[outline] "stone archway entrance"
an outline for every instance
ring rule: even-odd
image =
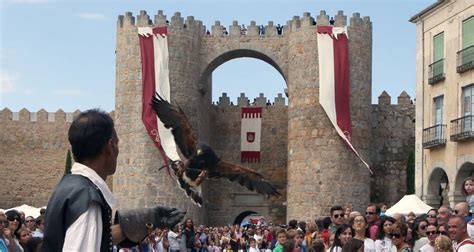
[[[235,219],[233,223],[235,225],[240,225],[244,223],[244,220],[247,220],[247,224],[248,223],[251,216],[256,215],[260,215],[257,212],[253,211],[245,211],[241,213],[235,218]]]
[[[436,208],[442,205],[448,205],[449,201],[447,196],[450,189],[449,186],[449,180],[447,174],[443,168],[437,167],[432,172],[429,178],[428,189],[427,187],[426,203]]]
[[[120,186],[114,187],[114,194],[119,198],[120,206],[148,206],[164,203],[188,210],[188,214],[195,222],[216,225],[230,224],[228,218],[253,208],[268,217],[269,221],[283,223],[288,219],[313,219],[315,215],[325,215],[333,204],[353,204],[356,209],[366,206],[369,200],[370,184],[366,182],[368,171],[355,158],[337,134],[319,103],[319,69],[316,24],[329,26],[329,17],[324,10],[314,17],[306,13],[287,22],[282,33],[277,33],[273,22],[269,22],[264,36],[260,36],[255,21],[248,27],[248,33],[242,34],[237,20],[229,28],[229,33],[224,35],[219,21],[210,27],[212,34],[205,34],[206,27],[199,21],[190,16],[185,19],[179,13],[167,18],[161,10],[153,19],[144,11],[135,17],[130,13],[120,16],[117,23],[116,64],[116,122],[118,134],[122,137],[118,167],[114,179]],[[210,144],[223,160],[240,163],[240,119],[239,106],[212,106],[212,71],[221,64],[234,58],[245,57],[257,58],[275,67],[285,80],[291,100],[288,106],[269,106],[264,113],[262,125],[262,135],[268,138],[261,140],[262,157],[260,163],[249,165],[280,186],[282,196],[269,199],[248,191],[238,185],[222,182],[205,184],[203,190],[205,200],[202,208],[194,207],[176,187],[175,181],[153,168],[163,165],[157,150],[144,130],[141,120],[142,90],[140,50],[137,33],[138,27],[167,26],[168,34],[170,100],[181,107],[190,121],[199,140]],[[347,28],[349,40],[349,53],[351,96],[351,120],[353,124],[353,144],[362,156],[369,157],[371,125],[372,24],[369,17],[360,17],[360,13],[354,13],[350,19],[341,11],[334,16],[334,26]],[[340,190],[334,190],[334,185],[338,185]]]
[[[450,201],[454,204],[458,203],[465,200],[465,195],[462,191],[462,185],[464,181],[467,177],[474,177],[474,163],[469,161],[466,161],[466,162],[462,164],[458,172],[457,173],[455,181],[455,186],[452,191],[453,191],[450,195]]]

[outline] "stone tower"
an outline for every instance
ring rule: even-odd
[[[219,20],[212,26],[210,35],[206,35],[206,27],[192,17],[183,18],[180,13],[175,13],[170,19],[168,31],[171,100],[181,106],[191,121],[199,139],[217,146],[216,150],[220,156],[227,156],[236,161],[238,149],[235,142],[223,143],[211,130],[216,123],[213,117],[217,115],[211,104],[212,72],[221,64],[239,57],[253,57],[271,64],[286,80],[290,99],[287,111],[287,128],[283,128],[287,142],[284,158],[277,164],[281,173],[272,173],[264,170],[265,162],[253,167],[283,186],[283,196],[277,199],[264,199],[256,205],[241,205],[235,200],[242,195],[231,194],[231,200],[220,206],[218,202],[205,203],[201,209],[194,206],[185,198],[172,179],[157,168],[162,165],[160,156],[145,131],[141,119],[141,68],[137,26],[167,26],[167,17],[159,10],[152,21],[144,10],[136,18],[130,13],[118,17],[117,32],[116,59],[117,66],[115,119],[120,140],[120,152],[117,171],[114,177],[114,193],[118,196],[121,208],[161,204],[175,206],[188,210],[188,214],[196,223],[227,224],[241,211],[247,208],[254,208],[269,215],[274,221],[285,222],[285,218],[307,220],[328,213],[330,206],[336,204],[351,204],[358,209],[368,204],[370,192],[369,173],[339,137],[319,104],[319,83],[317,42],[315,21],[320,25],[329,25],[329,17],[323,10],[315,19],[305,12],[301,18],[296,16],[283,27],[283,34],[278,34],[272,20],[265,27],[265,35],[259,35],[257,24],[252,21],[245,34],[241,33],[237,20],[228,28],[229,34],[224,34]],[[348,27],[351,94],[351,112],[353,131],[353,144],[363,157],[369,159],[371,116],[371,87],[372,27],[369,17],[362,18],[355,12]],[[205,184],[204,196],[213,195],[224,187],[210,182]],[[335,26],[346,26],[347,19],[341,11],[335,17]],[[220,195],[240,189],[236,187],[228,187]],[[276,207],[284,211],[274,211]]]
[[[289,77],[287,81],[289,95],[288,160],[287,215],[287,219],[308,219],[308,213],[321,214],[327,214],[331,206],[337,204],[341,205],[352,204],[356,210],[368,204],[370,188],[369,172],[348,148],[338,136],[322,108],[319,104],[319,81],[317,40],[309,16],[305,14],[302,19],[296,17],[287,23],[290,29],[289,42]],[[351,19],[348,27],[350,74],[350,101],[353,136],[352,142],[361,155],[369,160],[371,89],[372,29],[369,17],[361,18],[356,12]],[[316,21],[318,25],[329,25],[329,16],[322,10]],[[346,26],[346,16],[340,11],[335,17],[335,26]]]

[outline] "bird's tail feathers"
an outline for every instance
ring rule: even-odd
[[[190,198],[191,198],[192,202],[196,204],[200,207],[202,206],[203,201],[201,192],[200,187],[196,188],[195,187],[191,187],[182,177],[178,177],[177,180],[178,183],[180,187],[185,193],[186,196]]]

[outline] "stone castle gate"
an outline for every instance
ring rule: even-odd
[[[281,197],[268,199],[226,182],[209,181],[204,186],[205,203],[201,209],[193,206],[176,184],[165,172],[156,169],[162,165],[160,156],[145,131],[141,119],[141,66],[137,27],[167,25],[167,17],[159,10],[153,22],[144,10],[136,18],[130,13],[118,17],[116,49],[116,101],[115,118],[120,139],[120,152],[117,172],[114,176],[114,193],[119,198],[120,208],[163,204],[185,208],[196,223],[207,223],[213,225],[229,224],[246,211],[262,214],[274,222],[283,222],[287,219],[312,220],[316,216],[328,213],[330,206],[337,204],[350,204],[359,210],[369,202],[370,184],[368,171],[349,150],[339,137],[319,104],[318,56],[315,20],[318,25],[329,25],[329,17],[323,10],[315,19],[305,12],[301,18],[296,16],[285,25],[281,35],[277,34],[276,28],[271,21],[265,27],[265,35],[259,35],[258,26],[253,22],[247,26],[247,33],[242,35],[237,20],[230,26],[228,35],[223,34],[221,23],[217,20],[208,35],[202,22],[188,16],[186,20],[176,12],[168,24],[169,69],[172,100],[181,106],[192,122],[200,141],[210,142],[222,158],[239,163],[240,127],[239,108],[220,103],[218,107],[211,105],[212,83],[212,72],[220,65],[230,60],[241,57],[257,58],[273,66],[285,79],[289,95],[289,106],[275,106],[264,108],[264,114],[270,121],[262,123],[262,162],[250,165],[283,187]],[[358,13],[354,13],[348,26],[351,94],[351,112],[353,131],[353,143],[363,157],[369,160],[371,121],[372,24],[368,17],[361,18]],[[335,26],[346,26],[347,19],[341,11],[335,17]],[[239,101],[240,106],[247,105],[245,98]],[[257,73],[241,73],[252,75]]]

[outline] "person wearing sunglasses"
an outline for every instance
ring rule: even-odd
[[[334,206],[330,208],[331,220],[331,224],[329,227],[329,232],[333,235],[336,231],[345,221],[344,209],[340,206]]]
[[[32,233],[32,237],[44,238],[45,224],[45,217],[44,215],[40,215],[36,220],[36,226],[37,228]]]
[[[8,234],[9,240],[10,245],[14,248],[13,251],[24,251],[19,243],[19,240],[17,236],[16,237],[17,232],[21,227],[21,220],[19,212],[16,210],[10,210],[5,213],[8,221]]]
[[[428,224],[426,228],[426,234],[430,242],[422,246],[419,250],[421,252],[435,252],[435,241],[438,235],[437,229],[436,225],[432,224]]]
[[[426,228],[428,224],[426,220],[424,219],[417,219],[419,220],[415,220],[413,227],[414,232],[412,232],[412,238],[409,245],[413,246],[414,251],[418,251],[421,247],[430,242],[426,234]]]
[[[8,225],[8,221],[5,214],[2,212],[0,212],[0,251],[8,251],[8,247],[10,243],[9,239],[6,237],[4,233],[4,230],[7,230]],[[12,237],[10,236],[11,237],[10,239],[12,239]]]
[[[391,239],[392,237],[392,242],[393,246],[391,251],[394,252],[412,252],[413,250],[410,246],[410,245],[405,242],[408,230],[408,228],[406,224],[397,223],[393,224],[390,233]]]
[[[444,224],[442,225],[438,225],[437,230],[437,234],[439,235],[443,235],[448,236],[448,224]]]
[[[370,238],[375,241],[377,237],[378,226],[380,225],[380,215],[381,211],[380,207],[375,204],[372,204],[372,203],[367,206],[366,211],[366,216],[369,226],[369,228]]]
[[[36,222],[35,218],[31,216],[27,216],[25,220],[25,224],[28,229],[32,232],[35,231],[36,227]]]
[[[430,209],[427,213],[426,219],[429,224],[433,224],[437,225],[437,210],[435,209]]]
[[[469,207],[468,203],[463,201],[455,205],[453,213],[454,213],[454,215],[458,216],[464,219],[465,222],[467,223],[471,221],[472,217],[469,212]]]

